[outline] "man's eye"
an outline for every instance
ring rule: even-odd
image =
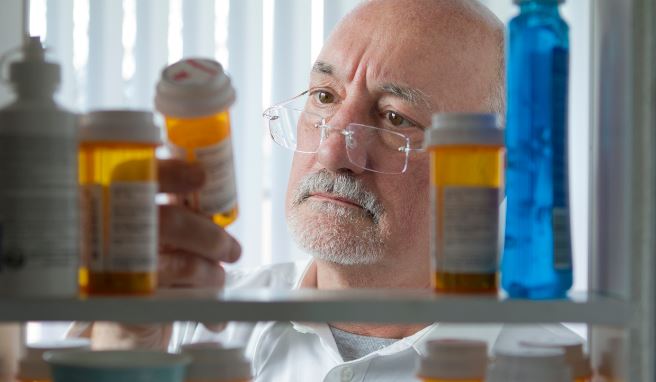
[[[393,126],[400,127],[410,125],[412,124],[404,118],[404,117],[397,113],[393,111],[389,111],[385,112],[385,117]]]
[[[328,92],[322,91],[320,91],[316,93],[317,100],[321,103],[324,104],[332,103],[334,100],[334,95]]]

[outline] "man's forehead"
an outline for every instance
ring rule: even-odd
[[[426,95],[423,91],[415,87],[409,86],[401,82],[390,80],[389,81],[383,80],[377,85],[375,90],[381,93],[393,96],[415,106],[432,109],[430,97]],[[339,80],[344,80],[344,76],[336,66],[324,61],[318,60],[313,64],[312,71],[312,76],[326,76],[335,78]]]
[[[503,76],[503,24],[486,8],[475,0],[382,0],[364,2],[338,25],[324,45],[318,61],[313,67],[312,80],[316,83],[331,77],[338,83],[347,84],[358,73],[361,79],[365,79],[369,90],[391,95],[413,103],[427,103],[431,112],[477,110],[486,110],[490,97],[496,97],[497,91],[492,89],[503,88],[499,81]]]

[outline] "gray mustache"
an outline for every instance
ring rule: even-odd
[[[323,168],[322,170],[304,177],[299,184],[293,203],[294,207],[302,203],[314,193],[328,193],[338,197],[347,199],[361,206],[372,218],[377,223],[385,212],[383,207],[374,194],[366,189],[361,182],[352,175],[345,173],[332,174]]]

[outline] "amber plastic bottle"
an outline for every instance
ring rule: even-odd
[[[82,293],[94,295],[115,294],[147,294],[155,291],[157,283],[157,208],[155,198],[157,190],[157,179],[155,151],[160,142],[160,130],[154,125],[152,113],[139,111],[99,111],[90,113],[81,119],[81,139],[79,157],[79,174],[81,189],[82,219],[82,258],[79,280]]]
[[[475,293],[495,293],[498,288],[498,259],[501,247],[501,235],[500,208],[504,192],[504,158],[503,131],[498,127],[496,114],[438,114],[433,117],[433,126],[426,134],[426,143],[430,153],[431,205],[431,251],[434,268],[434,285],[436,290],[442,292]]]
[[[202,59],[185,59],[165,68],[158,84],[155,105],[158,111],[164,115],[169,145],[173,156],[192,162],[199,162],[205,170],[206,176],[204,187],[198,193],[178,196],[183,203],[211,217],[216,224],[224,227],[235,221],[238,214],[237,197],[230,130],[229,108],[235,100],[235,91],[219,63],[212,60]]]
[[[589,358],[585,355],[582,342],[576,339],[563,338],[551,336],[549,337],[528,339],[520,342],[520,345],[530,348],[560,349],[564,351],[565,359],[570,368],[573,380],[573,382],[592,382],[593,374]]]

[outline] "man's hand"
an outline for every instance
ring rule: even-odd
[[[222,287],[226,278],[220,262],[234,262],[239,259],[241,252],[240,244],[224,230],[212,222],[210,218],[201,215],[184,206],[174,205],[161,205],[160,210],[160,232],[159,287]],[[198,191],[204,183],[204,171],[199,165],[178,160],[160,160],[159,165],[159,174],[160,192],[169,193],[188,193]]]
[[[241,252],[240,244],[223,229],[212,222],[210,218],[195,212],[185,206],[175,205],[162,205],[159,210],[160,228],[159,238],[160,250],[158,281],[160,287],[219,288],[223,286],[226,277],[220,262],[234,262],[239,259]],[[135,348],[167,350],[172,332],[172,324],[130,325],[97,322],[85,332],[92,340],[94,349],[131,349]],[[162,160],[158,162],[160,193],[191,193],[199,190],[204,183],[204,170],[197,164],[192,164],[177,160]],[[222,325],[206,325],[209,329],[219,331]]]

